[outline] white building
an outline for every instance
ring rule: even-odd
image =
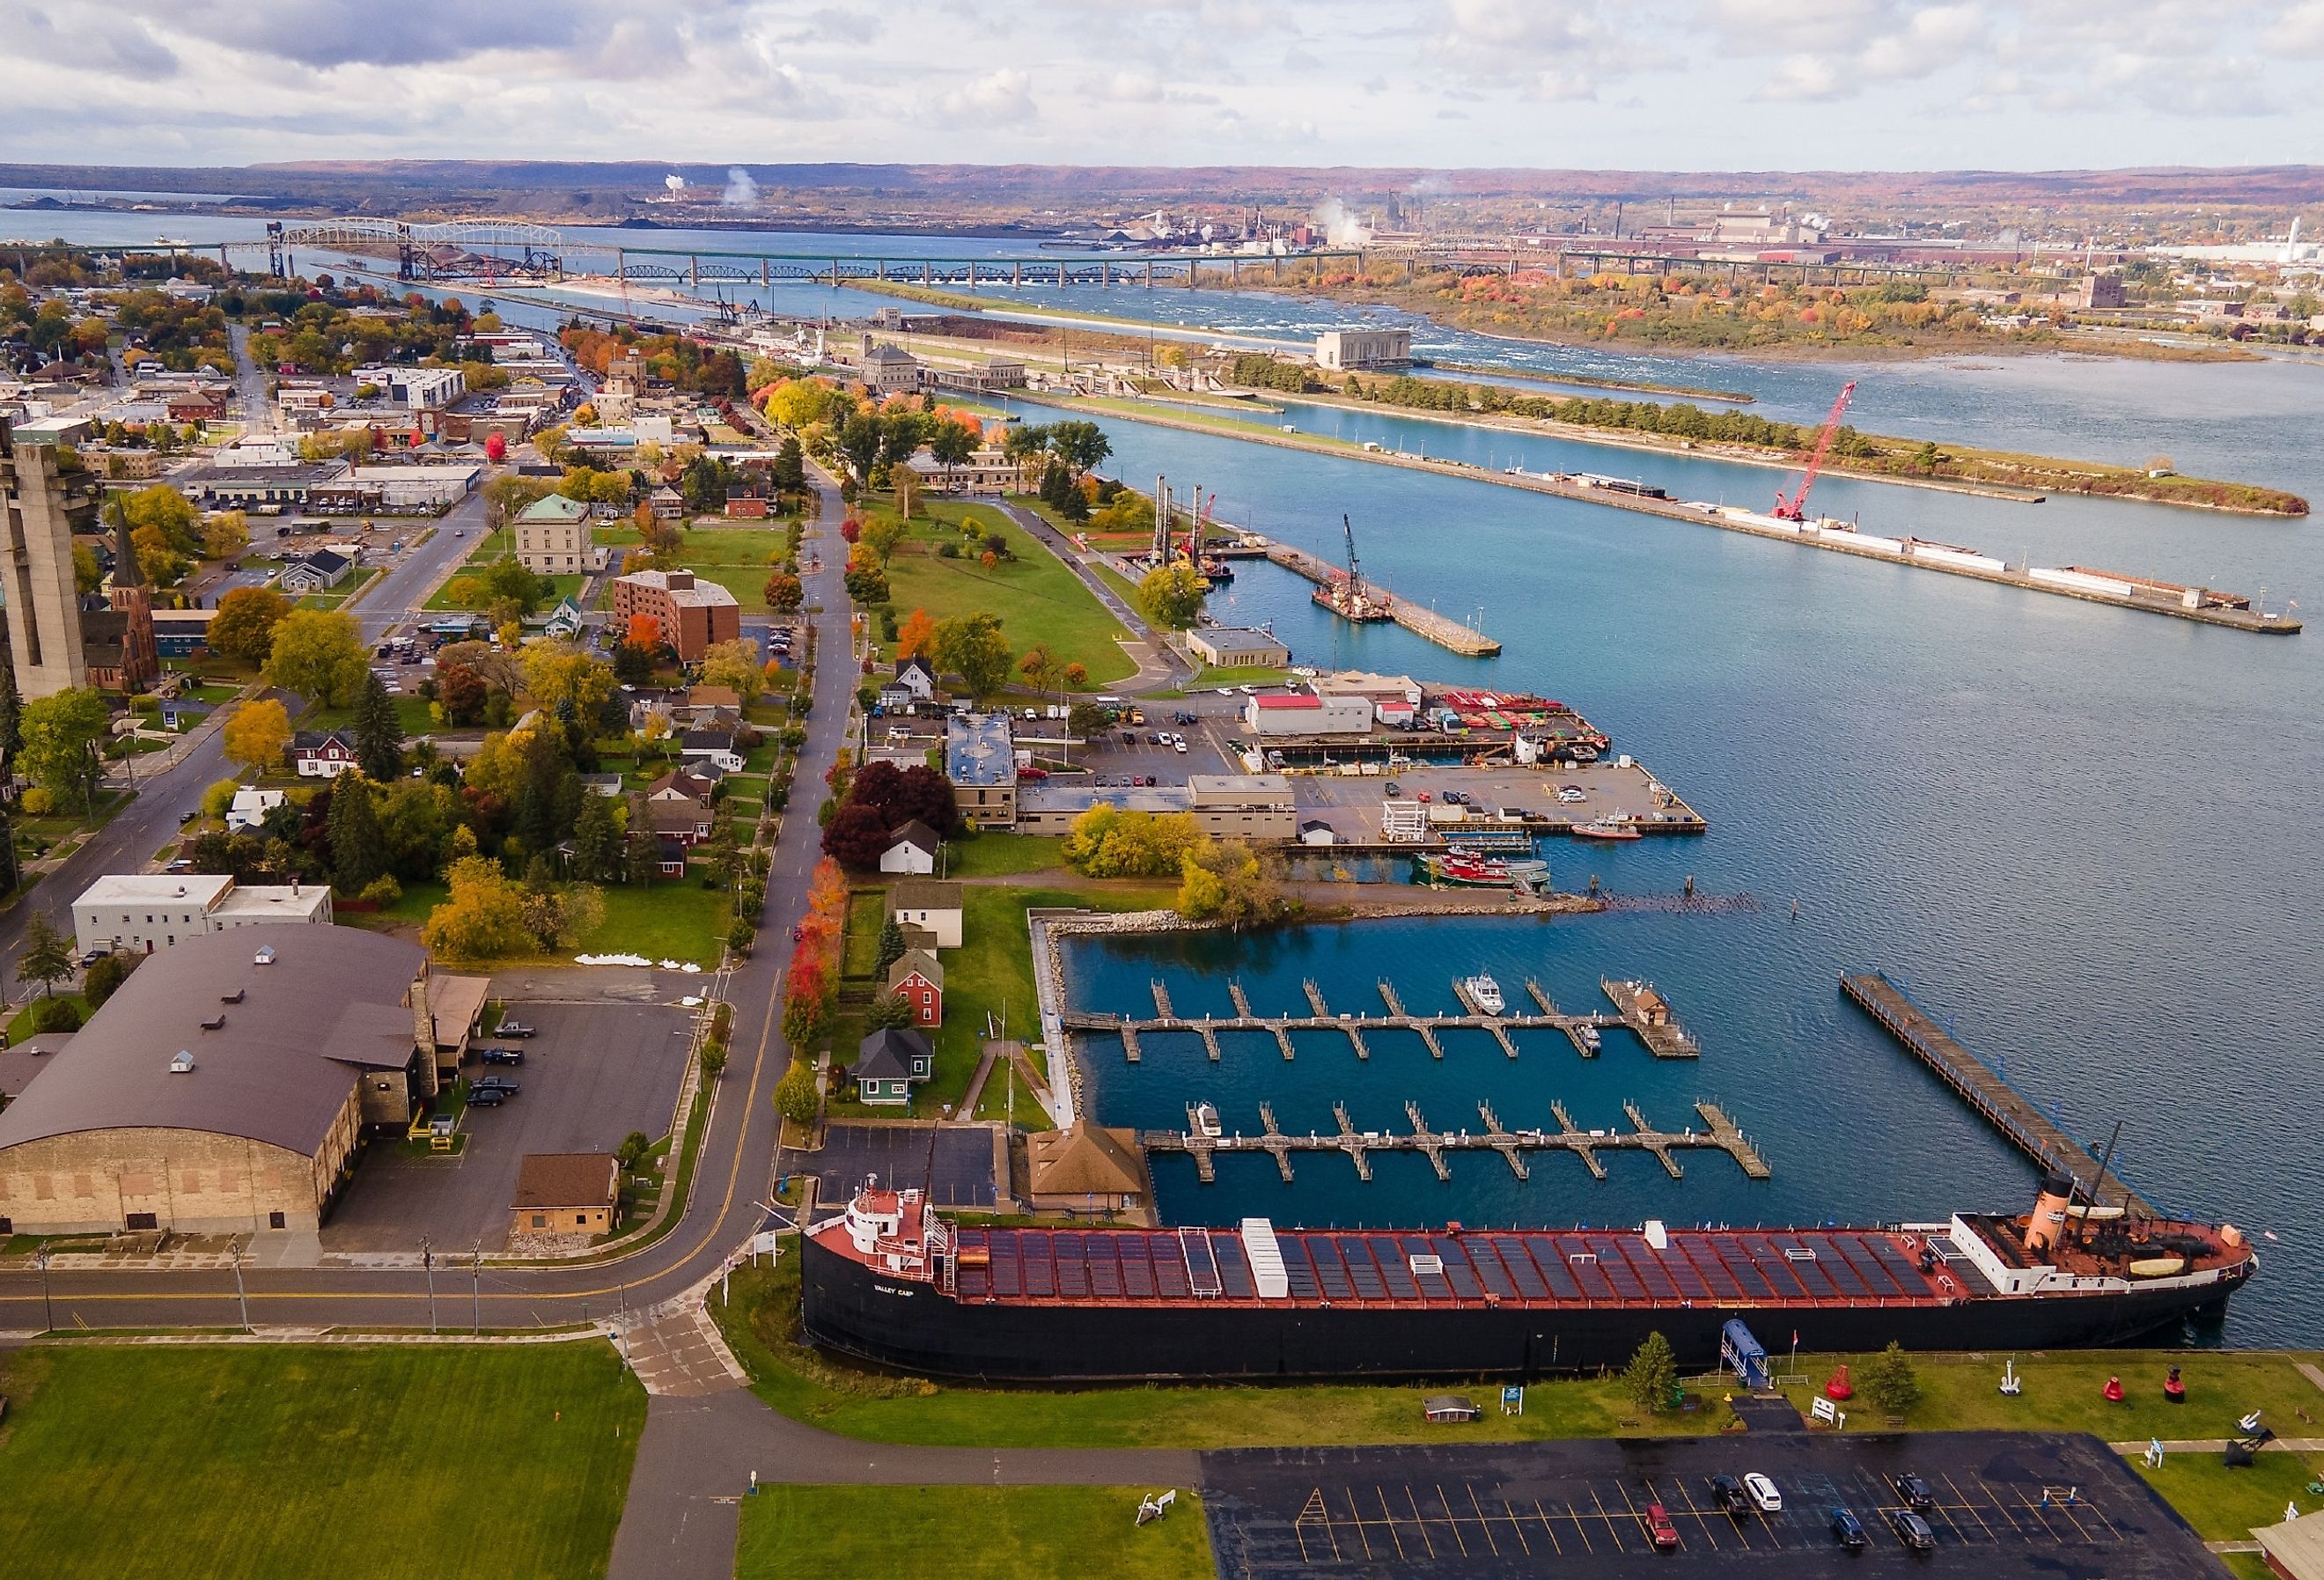
[[[484,468],[474,463],[456,462],[447,464],[366,465],[352,467],[351,481],[379,491],[383,507],[389,509],[421,509],[455,504],[475,489]]]
[[[1412,331],[1408,328],[1347,328],[1327,331],[1318,336],[1314,355],[1318,368],[1338,370],[1406,365],[1412,361]]]
[[[278,790],[266,790],[246,787],[237,790],[226,818],[226,824],[229,832],[249,832],[260,827],[270,810],[286,801],[285,792]]]
[[[390,398],[412,411],[440,411],[462,398],[467,392],[464,371],[456,367],[406,368],[385,369],[385,387]]]
[[[101,876],[73,902],[73,919],[79,950],[118,950],[149,954],[194,936],[255,925],[299,924],[329,926],[334,919],[328,885],[236,886],[231,875],[140,873]]]
[[[1250,698],[1244,709],[1244,725],[1256,736],[1300,736],[1365,734],[1373,726],[1374,704],[1366,697],[1320,697],[1305,693],[1264,694]]]

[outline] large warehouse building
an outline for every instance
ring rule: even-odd
[[[417,1106],[438,1091],[429,963],[418,947],[381,935],[327,926],[195,935],[146,958],[83,1029],[65,1042],[0,1116],[0,1234],[63,1234],[159,1229],[206,1234],[315,1229],[351,1172],[367,1131],[407,1126]]]

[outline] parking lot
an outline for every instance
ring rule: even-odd
[[[1448,789],[1466,797],[1472,808],[1521,809],[1533,818],[1576,823],[1613,817],[1653,818],[1678,809],[1659,804],[1651,787],[1659,782],[1643,766],[1609,761],[1585,764],[1561,762],[1547,768],[1400,765],[1393,775],[1308,775],[1296,780],[1301,818],[1327,821],[1342,839],[1378,840],[1388,785],[1395,782],[1405,799],[1416,799],[1425,791],[1432,803],[1441,803]],[[1579,797],[1561,799],[1559,792],[1570,786]]]
[[[1922,1573],[2089,1580],[2158,1580],[2225,1575],[2195,1535],[2102,1441],[2084,1436],[1993,1433],[1761,1437],[1363,1449],[1224,1451],[1204,1455],[1206,1503],[1220,1575],[1247,1580],[1337,1575],[1399,1577],[1623,1575],[1675,1564],[1670,1573],[1797,1575]],[[1933,1550],[1914,1553],[1894,1533],[1889,1512],[1903,1506],[1888,1478],[1902,1472],[1920,1475],[1932,1492]],[[1713,1506],[1709,1476],[1763,1472],[1784,1495],[1781,1511],[1728,1514]],[[1865,1551],[1847,1552],[1831,1534],[1830,1510],[1850,1508],[1869,1537]],[[1656,1551],[1647,1538],[1646,1510],[1660,1502],[1679,1538],[1676,1551]]]
[[[489,1070],[516,1078],[520,1094],[498,1107],[471,1107],[460,1119],[464,1150],[452,1157],[410,1156],[399,1137],[375,1141],[323,1228],[320,1240],[326,1252],[414,1250],[424,1234],[438,1248],[503,1247],[520,1160],[529,1152],[613,1151],[632,1130],[658,1138],[669,1127],[685,1063],[692,1017],[681,1007],[647,1003],[511,1003],[508,1013],[539,1029],[535,1038],[508,1044],[525,1050],[521,1067],[484,1066],[472,1054],[462,1073],[473,1078]]]
[[[927,1188],[935,1205],[945,1207],[991,1208],[996,1203],[996,1125],[843,1122],[828,1124],[821,1149],[815,1152],[785,1151],[780,1166],[782,1173],[818,1179],[818,1201],[827,1206],[844,1203],[874,1174],[884,1185]]]

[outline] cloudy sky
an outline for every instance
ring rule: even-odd
[[[0,0],[0,161],[185,164],[398,156],[744,161],[1499,165],[1700,169],[1926,168],[2324,162],[2324,0],[1070,0],[1069,4],[777,3],[773,0]]]

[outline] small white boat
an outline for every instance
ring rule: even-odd
[[[1505,1009],[1505,999],[1500,986],[1492,976],[1480,973],[1464,979],[1463,986],[1471,1001],[1486,1015],[1499,1016]]]
[[[1222,1136],[1222,1129],[1218,1110],[1213,1103],[1204,1102],[1195,1106],[1193,1111],[1194,1129],[1198,1135],[1214,1140]]]
[[[1599,1030],[1595,1026],[1584,1024],[1576,1029],[1578,1039],[1586,1049],[1593,1053],[1600,1051],[1602,1039]]]

